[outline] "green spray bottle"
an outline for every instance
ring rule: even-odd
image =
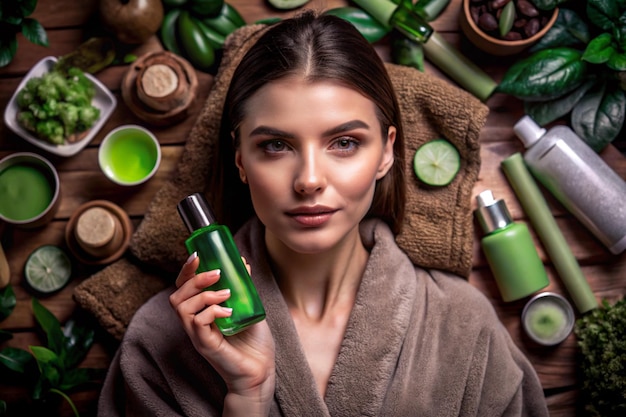
[[[232,316],[223,318],[216,318],[215,322],[220,331],[226,336],[234,335],[247,327],[264,319],[265,311],[260,299],[239,252],[234,242],[231,232],[226,226],[218,224],[208,203],[202,194],[196,193],[188,196],[179,202],[177,209],[183,221],[191,234],[185,242],[188,253],[197,253],[200,261],[197,273],[218,269],[221,271],[220,279],[206,290],[217,291],[223,289],[230,289],[232,295],[225,301],[221,305],[232,309]]]

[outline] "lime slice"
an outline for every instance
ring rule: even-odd
[[[419,180],[428,185],[435,186],[444,186],[450,183],[458,172],[460,168],[460,156],[456,148],[448,141],[444,139],[435,139],[424,144],[418,148],[414,156],[413,163],[414,171]]]
[[[70,260],[66,253],[59,247],[52,245],[43,245],[36,249],[29,255],[24,268],[24,273],[27,283],[36,291],[43,294],[48,294],[59,290],[65,286],[70,280],[72,271],[72,265]]]

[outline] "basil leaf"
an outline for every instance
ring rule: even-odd
[[[7,347],[0,351],[0,363],[9,369],[16,372],[21,373],[25,373],[27,369],[29,364],[34,360],[32,355],[27,351],[23,349],[11,347]]]
[[[587,16],[591,22],[600,28],[606,31],[612,31],[618,18],[621,14],[617,2],[613,0],[587,0],[586,12]]]
[[[11,284],[7,285],[7,286],[0,290],[0,321],[2,321],[8,317],[13,311],[16,305],[16,297],[13,288]]]
[[[26,39],[35,44],[41,46],[47,47],[49,43],[46,31],[43,27],[37,20],[30,18],[25,18],[22,25],[22,33]]]
[[[585,45],[589,42],[590,36],[588,24],[575,11],[565,8],[560,9],[554,25],[538,42],[529,49],[529,52],[535,52],[539,50],[557,47]]]
[[[11,37],[0,37],[0,68],[5,66],[9,64],[12,60],[16,53],[17,49],[17,38],[14,33]]]
[[[10,340],[14,337],[12,332],[0,329],[0,342],[2,342]]]
[[[32,298],[32,307],[36,320],[42,329],[46,333],[47,339],[47,345],[57,356],[65,357],[65,339],[59,322],[56,317],[35,298]]]
[[[63,331],[65,338],[65,350],[66,354],[65,359],[65,367],[69,369],[78,365],[85,357],[93,344],[95,335],[95,329],[87,324],[71,319],[66,322]]]
[[[618,53],[616,52],[610,57],[606,64],[610,69],[617,71],[626,71],[626,52],[622,52]]]
[[[599,64],[607,62],[616,51],[613,45],[613,38],[611,34],[605,32],[590,41],[583,54],[582,59],[590,63]]]
[[[584,96],[577,104],[572,111],[570,124],[573,130],[593,149],[599,153],[606,145],[614,140],[621,130],[626,112],[626,96],[622,90],[613,86],[609,87],[607,82],[602,82],[597,85]]]
[[[582,52],[571,48],[562,48],[544,49],[536,52],[528,57],[515,62],[506,72],[495,91],[512,95],[520,99],[530,101],[554,99],[565,94],[579,86],[585,77],[587,68],[586,63],[581,60]]]
[[[553,100],[537,102],[524,102],[524,112],[528,115],[540,125],[543,126],[556,120],[568,114],[589,89],[595,84],[596,79],[589,79],[571,92]]]

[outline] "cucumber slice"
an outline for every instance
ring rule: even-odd
[[[72,271],[72,265],[70,260],[64,250],[57,246],[51,245],[43,245],[36,249],[29,255],[24,268],[24,274],[26,281],[30,287],[39,293],[44,294],[49,294],[57,291],[63,288],[70,280]]]
[[[448,141],[444,139],[437,139],[427,142],[418,148],[414,156],[413,163],[414,171],[419,180],[428,185],[433,186],[444,186],[448,184],[453,180],[460,169],[460,156],[457,149]]]
[[[294,9],[302,6],[309,2],[311,0],[267,0],[272,6],[278,9],[287,10]]]

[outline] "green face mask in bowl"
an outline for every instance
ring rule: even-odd
[[[152,132],[138,125],[125,125],[112,130],[105,138],[99,148],[98,159],[101,170],[111,181],[124,186],[133,186],[141,184],[150,179],[156,172],[160,164],[161,152],[159,142]]]

